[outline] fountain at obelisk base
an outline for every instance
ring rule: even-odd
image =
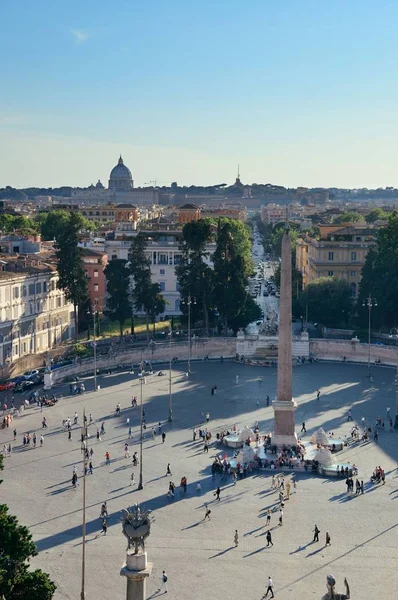
[[[280,300],[278,355],[277,386],[277,396],[273,403],[274,413],[274,432],[272,438],[272,443],[278,446],[294,446],[298,443],[295,431],[295,413],[297,405],[292,396],[292,280],[291,257],[291,242],[288,228],[287,227],[282,238]]]

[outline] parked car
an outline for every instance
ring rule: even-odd
[[[17,393],[21,393],[26,391],[33,387],[33,385],[34,385],[32,381],[27,381],[27,380],[16,384],[14,388],[14,392]]]
[[[28,371],[22,375],[25,377],[25,379],[30,380],[34,377],[39,374],[38,368],[33,370]]]
[[[0,391],[6,391],[14,388],[15,386],[15,382],[9,381],[5,382],[1,382],[0,385]]]

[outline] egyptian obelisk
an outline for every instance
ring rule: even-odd
[[[297,445],[297,438],[295,432],[295,417],[296,403],[292,396],[292,277],[291,254],[291,243],[288,225],[282,237],[281,253],[280,311],[279,318],[278,360],[277,375],[277,396],[273,403],[274,413],[274,432],[271,442],[279,447],[283,445]]]

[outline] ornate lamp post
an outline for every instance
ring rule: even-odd
[[[81,449],[83,456],[83,490],[82,488],[83,496],[82,519],[82,563],[81,586],[81,592],[80,596],[81,600],[85,600],[86,597],[85,592],[85,555],[86,533],[86,466],[86,454],[85,449],[84,440],[88,438],[88,429],[90,425],[94,425],[94,423],[87,424],[85,409],[83,409],[83,421],[81,429]]]
[[[96,310],[92,311],[91,313],[90,309],[87,313],[87,314],[93,317],[93,340],[94,362],[94,390],[97,391],[97,352],[96,348],[97,344],[96,339],[96,315],[97,317],[97,321],[99,326],[99,312]]]
[[[169,398],[168,417],[168,421],[172,423],[172,331],[170,331],[169,336]]]
[[[196,305],[196,298],[191,296],[191,294],[189,294],[187,299],[183,301],[182,302],[182,303],[187,305],[188,307],[188,373],[191,373],[191,367],[190,369],[191,359],[191,306],[192,304]]]
[[[371,312],[373,307],[377,307],[377,301],[369,295],[367,299],[363,301],[363,307],[367,306],[368,308],[368,377],[370,378],[371,374],[370,370],[371,352]]]
[[[144,378],[145,377],[141,376],[140,381],[140,462],[139,479],[138,490],[143,490],[143,392]]]

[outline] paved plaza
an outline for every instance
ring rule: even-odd
[[[27,410],[21,418],[16,418],[9,429],[0,431],[0,444],[13,443],[13,454],[5,460],[1,496],[21,523],[29,526],[40,553],[32,564],[48,571],[57,584],[56,600],[80,598],[81,562],[82,477],[76,490],[70,486],[74,464],[81,476],[80,430],[74,428],[70,442],[61,421],[77,412],[81,423],[83,408],[95,418],[98,425],[105,421],[106,434],[97,442],[93,426],[87,447],[94,450],[94,473],[86,478],[87,492],[86,599],[104,600],[125,598],[126,581],[118,573],[125,558],[126,542],[120,526],[121,510],[136,502],[153,510],[154,523],[147,545],[148,559],[154,566],[147,590],[147,598],[156,598],[163,568],[168,573],[168,598],[204,600],[227,597],[260,600],[266,589],[267,576],[272,575],[276,599],[319,599],[326,591],[326,574],[335,574],[338,591],[344,591],[343,580],[348,577],[352,599],[365,599],[372,590],[374,597],[395,596],[398,588],[398,432],[383,431],[377,443],[359,444],[344,451],[344,460],[359,465],[359,478],[365,482],[365,495],[347,496],[344,480],[330,480],[304,473],[297,476],[297,490],[285,504],[283,526],[279,528],[275,512],[270,519],[274,546],[266,548],[265,512],[278,502],[278,493],[272,490],[270,472],[261,472],[231,485],[233,481],[212,481],[210,466],[217,451],[213,443],[206,454],[201,442],[192,442],[192,427],[200,423],[202,413],[210,412],[209,428],[213,433],[232,425],[252,427],[257,419],[262,433],[272,431],[273,409],[265,406],[265,396],[276,397],[276,369],[251,367],[228,362],[194,363],[188,380],[180,367],[173,371],[173,424],[168,424],[168,377],[149,376],[142,390],[148,428],[144,448],[144,490],[130,486],[131,460],[124,458],[124,445],[128,436],[128,417],[133,430],[130,454],[139,449],[139,408],[130,408],[132,394],[141,397],[137,375],[115,374],[98,378],[102,390],[75,397],[65,397],[53,408]],[[373,426],[378,415],[385,419],[387,406],[395,407],[394,370],[385,368],[373,368],[373,381],[368,380],[366,366],[316,363],[293,368],[293,388],[298,407],[296,417],[297,433],[305,420],[308,438],[320,425],[337,435],[347,435],[352,425],[346,420],[349,408],[356,423],[363,417]],[[22,449],[22,434],[27,431],[40,433],[43,414],[47,419],[43,448]],[[175,500],[166,497],[170,478],[178,486],[182,475],[188,478],[188,491],[183,498],[177,486]],[[373,486],[368,480],[376,465],[384,467],[387,476],[385,486]],[[105,499],[108,503],[109,516],[107,537],[101,536],[100,506]],[[167,435],[164,445],[158,435],[153,442],[149,431],[161,420]],[[314,524],[320,528],[320,543],[312,543]],[[203,522],[205,502],[211,507],[211,520]],[[220,483],[222,489],[219,503],[212,493]],[[331,547],[324,547],[326,530],[331,534]],[[121,402],[122,416],[115,417],[115,405]],[[112,463],[106,467],[104,454],[109,450]],[[237,549],[233,541],[235,528],[240,535]],[[13,425],[18,429],[17,442],[12,442]],[[171,464],[172,477],[165,477],[167,463]],[[209,389],[216,383],[218,393],[212,397]],[[196,483],[201,482],[202,494],[196,494]],[[93,389],[92,379],[86,380],[86,389]],[[321,392],[320,400],[315,399],[318,387]],[[139,467],[134,472],[138,483]]]

